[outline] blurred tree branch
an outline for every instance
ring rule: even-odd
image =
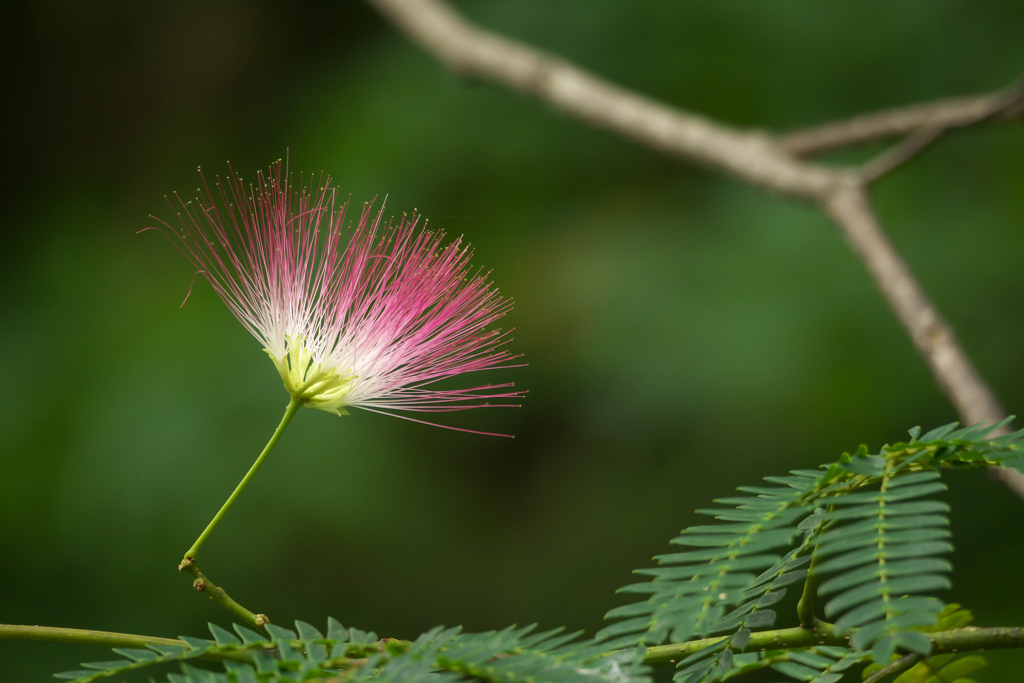
[[[994,93],[946,99],[874,112],[789,133],[780,137],[779,142],[789,153],[798,156],[808,156],[877,140],[908,135],[927,129],[936,129],[941,132],[974,125],[994,119],[1010,119],[1024,114],[1024,77],[1004,89]]]
[[[836,224],[865,266],[965,424],[1001,420],[1005,414],[993,392],[981,378],[954,335],[884,231],[872,208],[868,191],[870,183],[914,157],[945,132],[1002,117],[1012,117],[1024,114],[1024,79],[996,93],[944,100],[882,111],[779,136],[738,128],[647,98],[595,76],[558,57],[471,25],[441,0],[367,0],[409,38],[456,74],[490,81],[539,100],[583,123],[618,135],[659,152],[710,168],[767,191],[816,206]],[[901,136],[905,139],[860,168],[835,168],[800,158],[864,142]],[[997,477],[1024,499],[1024,474],[1002,469]]]

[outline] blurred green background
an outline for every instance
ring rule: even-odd
[[[21,3],[6,14],[7,78],[0,332],[0,621],[171,635],[204,635],[206,621],[230,624],[229,614],[192,590],[175,565],[264,445],[288,400],[274,367],[204,282],[181,309],[193,269],[158,233],[135,234],[166,214],[165,193],[193,193],[196,166],[221,174],[227,159],[247,177],[289,151],[293,170],[328,171],[357,202],[387,193],[389,211],[419,209],[450,234],[464,234],[516,309],[506,321],[530,367],[494,375],[531,391],[520,410],[467,412],[449,423],[517,434],[515,441],[456,433],[357,411],[349,418],[302,410],[253,484],[204,548],[202,568],[239,601],[283,624],[297,618],[321,625],[327,616],[392,637],[410,637],[439,622],[479,630],[533,622],[596,631],[635,567],[645,566],[709,499],[762,476],[819,464],[863,442],[875,449],[915,425],[934,426],[957,418],[864,271],[833,228],[814,212],[594,132],[529,100],[450,76],[359,2],[52,2]],[[1024,3],[932,0],[842,2],[522,0],[459,5],[482,24],[551,50],[623,85],[736,124],[789,129],[886,106],[1001,87],[1024,69]],[[976,129],[948,137],[876,187],[879,210],[890,233],[1011,413],[1024,410],[1024,269],[1024,124]],[[942,597],[971,606],[980,625],[1024,624],[1024,504],[980,472],[950,476],[955,538],[955,589]],[[4,681],[36,681],[108,653],[70,645],[0,641]],[[996,653],[982,681],[1019,682],[1024,652]]]

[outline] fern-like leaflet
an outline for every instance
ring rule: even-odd
[[[332,618],[326,637],[311,625],[296,621],[296,632],[268,623],[271,640],[236,624],[238,636],[213,624],[209,625],[215,641],[182,636],[182,646],[153,646],[149,649],[114,650],[128,659],[86,664],[87,669],[59,674],[58,678],[72,679],[74,683],[90,683],[132,670],[168,662],[181,662],[181,673],[168,673],[168,683],[261,683],[326,679],[355,683],[363,681],[406,683],[476,680],[507,683],[539,681],[554,683],[644,683],[649,681],[642,651],[607,654],[600,645],[557,630],[534,634],[533,627],[511,628],[498,632],[463,635],[459,629],[434,628],[411,643],[391,640],[379,641],[374,633],[345,628]],[[186,661],[199,658],[222,660],[226,671],[218,673],[192,666]]]
[[[818,470],[797,470],[786,476],[765,479],[782,487],[740,487],[748,496],[716,500],[736,509],[698,510],[724,523],[691,527],[671,542],[694,549],[657,557],[661,566],[635,572],[653,577],[649,583],[628,585],[619,592],[650,594],[649,599],[613,609],[605,618],[623,620],[604,629],[596,636],[609,648],[687,641],[722,634],[726,635],[678,662],[676,679],[682,683],[710,683],[728,678],[750,662],[739,659],[751,632],[773,625],[776,615],[767,607],[783,598],[786,586],[805,577],[812,555],[814,578],[832,576],[818,587],[819,594],[830,598],[824,609],[828,617],[839,617],[832,632],[850,634],[851,654],[843,656],[840,668],[865,660],[868,649],[875,662],[888,662],[897,649],[928,655],[932,644],[922,630],[935,624],[944,603],[926,594],[949,587],[950,563],[938,556],[950,551],[946,503],[925,498],[946,488],[938,480],[940,470],[998,465],[1024,469],[1024,430],[989,440],[985,437],[1006,422],[986,427],[976,426],[958,430],[955,424],[939,428],[919,438],[920,429],[911,430],[911,441],[884,447],[878,455],[869,455],[866,447]],[[822,668],[815,674],[797,659],[781,662],[780,672],[800,673],[798,680],[838,681],[839,669]],[[803,541],[795,549],[791,545],[803,530]],[[749,571],[769,566],[758,578]],[[778,551],[790,548],[780,559]]]
[[[208,626],[215,640],[181,636],[182,645],[151,645],[146,649],[117,649],[113,651],[129,659],[82,664],[88,669],[55,674],[57,678],[72,679],[72,683],[90,683],[132,670],[168,662],[184,662],[195,658],[221,660],[228,670],[227,678],[217,680],[259,681],[268,680],[288,680],[272,677],[279,673],[298,672],[305,676],[317,673],[329,674],[322,665],[363,657],[379,652],[383,646],[374,633],[345,628],[333,618],[328,624],[328,636],[324,637],[315,627],[299,620],[295,623],[298,633],[272,624],[266,626],[271,639],[240,625],[234,625],[236,635],[214,624]],[[211,672],[184,665],[182,674],[168,674],[170,683],[183,683],[205,679]]]
[[[820,472],[795,472],[790,476],[765,479],[778,487],[740,487],[747,496],[725,498],[714,501],[734,508],[698,510],[725,523],[690,527],[671,543],[700,549],[656,557],[664,566],[635,572],[654,577],[652,582],[627,586],[619,592],[651,593],[649,600],[611,610],[605,618],[630,618],[601,631],[597,636],[610,649],[627,645],[656,644],[668,638],[676,642],[722,633],[732,635],[678,662],[677,681],[714,680],[732,668],[732,648],[742,649],[742,643],[752,630],[772,626],[777,615],[769,607],[785,597],[786,587],[805,578],[808,546],[802,545],[780,557],[778,549],[789,549],[802,530],[797,522],[811,511],[805,499],[818,483]],[[750,571],[764,569],[759,575]]]
[[[613,609],[605,618],[630,618],[600,631],[596,636],[610,649],[641,643],[653,645],[668,639],[678,642],[709,635],[721,621],[727,609],[740,603],[743,597],[742,589],[758,578],[750,570],[774,567],[781,557],[772,551],[790,546],[799,532],[796,525],[798,518],[806,513],[806,507],[795,503],[801,491],[791,488],[772,488],[763,496],[719,499],[715,502],[737,505],[735,510],[699,510],[700,514],[708,514],[731,523],[691,527],[670,542],[698,549],[655,557],[664,567],[635,570],[637,574],[653,576],[653,581],[623,587],[619,593],[651,593],[648,600]]]
[[[826,560],[815,567],[819,575],[839,574],[821,584],[818,591],[821,596],[835,595],[825,605],[826,617],[839,617],[834,628],[841,634],[855,629],[850,642],[858,650],[873,649],[874,660],[879,663],[888,662],[898,647],[924,655],[930,653],[931,643],[925,635],[912,629],[933,625],[944,605],[938,600],[918,595],[952,587],[946,575],[952,568],[949,562],[936,556],[951,551],[946,503],[920,498],[946,489],[945,485],[938,482],[939,473],[933,470],[904,474],[913,460],[894,457],[858,457],[841,466],[850,472],[880,479],[879,491],[861,491],[829,499],[834,509],[824,517],[843,523],[821,535],[815,554]]]
[[[802,580],[807,574],[805,567],[811,559],[806,553],[810,546],[811,533],[807,532],[802,544],[785,555],[742,590],[740,603],[734,610],[710,627],[712,633],[731,632],[728,637],[717,641],[678,662],[675,680],[685,683],[696,683],[700,681],[721,680],[736,667],[733,650],[743,651],[753,630],[773,625],[776,619],[776,612],[768,608],[783,599],[789,586]]]

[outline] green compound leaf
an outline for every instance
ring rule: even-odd
[[[945,541],[947,521],[941,513],[949,509],[940,501],[917,499],[945,490],[934,471],[906,474],[907,464],[918,461],[916,453],[884,453],[885,467],[879,479],[879,489],[835,496],[825,517],[839,525],[823,534],[818,540],[816,554],[826,559],[815,567],[819,576],[840,572],[817,587],[820,596],[834,595],[824,606],[826,617],[836,618],[835,627],[838,633],[852,632],[850,643],[857,650],[871,650],[874,661],[879,664],[887,663],[897,649],[928,655],[932,643],[916,629],[933,626],[943,605],[936,599],[917,595],[950,588],[951,584],[946,574],[952,569],[948,561],[934,556],[952,551],[952,546]],[[920,530],[892,520],[922,516],[931,526]]]
[[[802,498],[816,486],[821,473],[815,472],[813,477],[795,473],[791,476],[768,478],[775,486],[742,487],[738,490],[749,495],[717,499],[718,503],[733,507],[697,511],[725,522],[720,524],[698,525],[685,530],[671,543],[693,549],[658,556],[659,567],[636,570],[636,574],[652,577],[649,583],[628,585],[619,592],[650,594],[646,600],[611,610],[605,618],[623,620],[600,631],[595,638],[608,650],[657,644],[669,639],[675,642],[746,628],[761,628],[774,623],[775,613],[765,608],[782,597],[782,589],[787,580],[799,581],[800,577],[789,574],[804,564],[801,558],[780,554],[790,549],[802,532],[796,527],[811,510]],[[721,667],[716,651],[706,653],[707,666]]]
[[[146,666],[178,660],[181,673],[167,673],[169,683],[276,683],[345,678],[346,683],[365,681],[403,683],[442,683],[467,680],[509,683],[544,681],[555,683],[649,683],[648,668],[643,662],[645,650],[608,654],[601,645],[591,640],[579,640],[579,633],[565,633],[560,629],[537,633],[533,626],[479,634],[463,634],[457,629],[434,628],[411,643],[396,641],[379,641],[372,632],[345,628],[333,619],[328,624],[328,638],[312,625],[296,622],[296,634],[282,627],[270,629],[276,640],[245,642],[247,630],[239,630],[243,641],[220,627],[210,627],[217,643],[195,638],[196,648],[181,647],[166,655],[149,650],[119,650],[127,659],[90,664],[91,670],[67,672],[57,677],[87,683]],[[212,672],[183,662],[200,654],[205,658],[223,660],[224,672]]]
[[[796,470],[785,476],[764,478],[771,486],[745,486],[737,489],[742,495],[717,499],[722,508],[697,510],[721,523],[693,526],[671,542],[688,549],[658,556],[659,566],[635,571],[650,581],[625,586],[618,592],[642,595],[647,599],[613,609],[605,617],[617,622],[600,631],[597,638],[607,649],[679,642],[723,634],[727,636],[678,662],[675,680],[685,683],[710,683],[732,677],[747,655],[737,653],[736,641],[749,642],[749,631],[767,628],[776,620],[770,607],[782,599],[787,586],[805,580],[811,549],[825,612],[841,633],[849,633],[853,649],[844,666],[870,658],[887,662],[898,650],[928,655],[932,644],[920,631],[934,624],[944,605],[929,593],[949,588],[950,563],[941,556],[951,551],[947,503],[931,498],[947,488],[939,481],[941,468],[977,468],[997,464],[1024,463],[1024,430],[992,440],[986,437],[995,426],[960,429],[952,423],[921,436],[921,429],[910,430],[911,441],[884,447],[876,456],[863,447],[818,470]],[[816,683],[831,683],[840,677],[839,669],[817,674]],[[808,663],[786,658],[783,669],[795,674]]]
[[[532,627],[480,634],[460,634],[457,629],[435,629],[420,637],[404,652],[387,660],[371,661],[346,676],[346,681],[383,681],[470,680],[522,682],[531,681],[550,681],[554,683],[596,683],[602,681],[617,681],[621,683],[639,683],[648,681],[647,667],[642,664],[644,650],[607,654],[595,641],[578,641],[575,634],[564,634],[559,630],[532,635]],[[440,674],[442,678],[428,679],[432,674]]]
[[[739,592],[740,602],[734,609],[717,620],[708,629],[709,633],[732,633],[725,638],[683,659],[678,663],[675,680],[687,683],[692,683],[722,680],[734,674],[737,666],[747,666],[751,664],[749,655],[732,655],[730,650],[741,650],[749,641],[751,630],[770,626],[774,624],[776,617],[775,611],[762,608],[777,602],[785,593],[785,586],[800,580],[807,574],[804,568],[810,561],[807,551],[811,548],[812,531],[804,535],[803,542],[777,561],[774,565],[750,582]]]
[[[308,680],[336,675],[337,671],[330,671],[324,668],[336,657],[328,653],[339,641],[325,638],[314,627],[300,622],[296,626],[305,639],[299,640],[290,630],[278,627],[269,630],[277,637],[274,642],[267,641],[264,637],[244,627],[235,625],[235,630],[241,638],[214,624],[208,625],[216,641],[180,636],[181,645],[155,645],[145,649],[115,649],[124,659],[83,664],[89,670],[66,672],[56,676],[79,683],[90,683],[140,668],[171,662],[181,662],[181,673],[167,674],[170,683],[263,683],[281,681]],[[378,653],[385,649],[374,634],[361,631],[343,631],[347,643],[342,645],[341,659],[348,655],[361,658]],[[223,661],[226,673],[217,673],[187,665],[184,661],[198,657]],[[351,641],[352,632],[374,637],[366,641]],[[329,624],[336,632],[342,630],[336,621]]]

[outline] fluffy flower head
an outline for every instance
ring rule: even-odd
[[[363,206],[356,226],[343,224],[350,203],[339,201],[327,175],[293,185],[293,178],[279,161],[247,187],[233,170],[225,183],[218,179],[214,186],[218,202],[203,177],[198,199],[187,202],[174,195],[180,227],[162,222],[162,229],[209,282],[239,321],[261,342],[279,372],[288,392],[308,407],[342,415],[348,405],[389,414],[391,410],[446,412],[493,405],[490,400],[522,397],[507,384],[443,390],[432,388],[433,383],[467,372],[509,366],[508,334],[486,329],[512,307],[479,271],[470,271],[471,249],[457,240],[443,246],[444,235],[419,228],[419,216],[402,216],[401,221],[383,223],[383,208],[374,214],[369,203]]]

